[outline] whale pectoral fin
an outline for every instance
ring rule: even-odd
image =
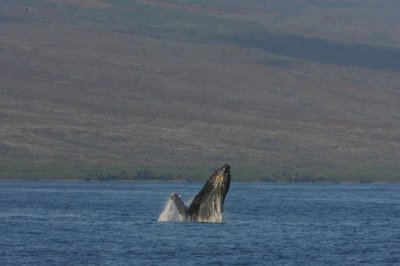
[[[188,216],[187,215],[188,211],[187,208],[183,202],[181,198],[178,194],[174,192],[170,196],[170,198],[174,203],[177,208],[180,215]]]

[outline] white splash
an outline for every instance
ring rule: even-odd
[[[168,199],[168,200],[165,205],[164,209],[159,216],[158,221],[161,222],[180,222],[185,220],[183,216],[179,215],[178,209],[177,208],[171,199]]]

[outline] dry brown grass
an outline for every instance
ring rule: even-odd
[[[177,165],[189,167],[229,163],[234,166],[260,169],[266,173],[257,177],[302,175],[311,173],[324,176],[357,172],[361,169],[377,169],[382,166],[397,167],[400,161],[400,92],[398,88],[400,76],[396,70],[379,70],[319,63],[272,54],[262,50],[218,43],[190,43],[135,34],[127,34],[105,28],[76,24],[49,24],[33,21],[26,23],[9,21],[0,23],[0,114],[0,147],[1,163],[20,162],[43,164],[56,162],[105,166],[149,165]]]

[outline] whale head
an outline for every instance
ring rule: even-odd
[[[216,170],[209,180],[212,184],[213,186],[213,190],[219,190],[220,196],[225,197],[229,189],[231,177],[230,170],[230,166],[226,164],[224,166]]]

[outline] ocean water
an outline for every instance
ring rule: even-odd
[[[158,218],[163,209],[171,192],[176,191],[185,199],[189,199],[201,189],[203,183],[147,183],[113,182],[86,182],[0,181],[0,265],[7,265],[400,265],[400,185],[327,185],[305,184],[281,185],[265,183],[232,183],[225,204],[224,222],[220,224],[165,222],[158,222]]]

